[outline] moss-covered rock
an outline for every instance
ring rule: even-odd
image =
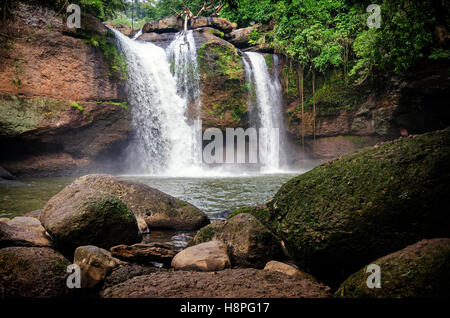
[[[59,250],[68,255],[72,255],[73,251],[79,246],[86,245],[93,245],[107,249],[120,244],[131,244],[141,241],[136,219],[133,214],[125,204],[117,197],[109,193],[71,184],[50,199],[44,208],[40,218],[42,224],[47,231],[51,236],[55,246]]]
[[[152,229],[179,230],[196,230],[208,224],[209,220],[206,214],[194,206],[184,201],[179,200],[156,189],[150,187],[142,183],[131,181],[110,175],[93,174],[81,177],[75,180],[72,184],[81,187],[85,187],[107,192],[119,198],[128,206],[136,218],[141,231],[145,232],[147,228]]]
[[[232,44],[218,38],[211,38],[202,45],[198,50],[198,56],[199,68],[201,76],[202,104],[202,118],[204,127],[217,127],[223,129],[227,127],[242,127],[248,125],[248,120],[247,93],[245,87],[245,76],[242,58]]]
[[[366,273],[366,267],[352,275],[342,284],[335,294],[336,297],[348,297],[352,298],[369,297],[383,298],[416,297],[450,297],[450,273],[448,269],[450,268],[450,239],[446,238],[438,239],[423,240],[415,244],[409,246],[401,250],[378,259],[371,263],[380,266],[380,288],[367,288],[367,281],[372,272]]]
[[[252,215],[262,223],[262,224],[267,225],[269,221],[269,213],[267,207],[264,205],[259,205],[255,206],[250,206],[237,209],[227,217],[230,219],[237,215],[241,213],[247,213]]]
[[[195,244],[213,240],[218,240],[224,242],[227,248],[233,266],[252,267],[263,268],[269,260],[283,258],[282,246],[278,238],[256,219],[253,215],[246,213],[240,213],[226,221],[216,222],[208,226],[201,229],[196,235],[193,240]]]
[[[47,247],[7,247],[0,250],[0,297],[28,297],[39,298],[62,297],[66,296],[69,290],[66,285],[66,268],[71,263],[59,253]]]
[[[340,158],[318,167],[304,174],[294,178],[282,186],[272,201],[267,204],[270,217],[270,227],[282,238],[291,254],[295,257],[300,268],[323,280],[336,283],[372,260],[428,237],[446,237],[450,235],[450,218],[445,207],[449,206],[448,186],[450,174],[450,128],[444,130],[406,138],[374,146]]]

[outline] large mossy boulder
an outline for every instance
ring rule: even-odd
[[[296,260],[301,269],[328,283],[338,283],[372,260],[402,248],[423,238],[442,237],[450,237],[450,223],[448,186],[450,182],[450,128],[443,130],[401,139],[377,145],[340,158],[320,166],[287,182],[267,205],[270,226],[285,242],[289,251]]]
[[[51,236],[56,249],[65,253],[72,255],[73,251],[79,246],[86,245],[93,245],[107,249],[113,246],[121,244],[132,244],[140,241],[141,238],[135,217],[126,205],[117,197],[109,193],[79,186],[75,184],[71,184],[65,188],[49,200],[44,208],[40,218],[42,224],[47,231]]]
[[[66,284],[66,269],[70,262],[57,252],[49,248],[43,247],[8,247],[0,249],[0,298],[11,297],[27,297],[40,298],[63,297],[68,295],[69,290]]]
[[[276,236],[257,220],[254,216],[247,213],[240,213],[226,221],[216,222],[199,230],[193,240],[195,244],[215,240],[221,241],[225,244],[233,266],[263,268],[267,262],[273,259],[282,259],[283,255],[281,243]]]
[[[75,180],[72,184],[81,187],[86,187],[101,191],[104,191],[116,196],[124,202],[136,217],[139,227],[144,232],[146,228],[153,229],[176,230],[196,230],[209,223],[207,215],[194,206],[184,201],[177,199],[158,190],[141,183],[127,180],[117,177],[109,175],[94,174],[84,176]]]
[[[393,253],[373,261],[372,264],[380,265],[380,288],[368,288],[367,281],[371,272],[367,273],[366,267],[352,275],[341,284],[340,288],[336,291],[335,296],[340,297],[358,298],[365,297],[385,298],[426,297],[450,297],[450,239],[446,238],[436,239],[424,240]]]

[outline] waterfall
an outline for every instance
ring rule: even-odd
[[[128,67],[127,93],[132,115],[132,122],[135,132],[135,136],[127,149],[127,155],[126,164],[130,173],[138,174],[169,175],[181,175],[198,165],[195,130],[193,125],[188,123],[187,113],[188,99],[188,93],[183,93],[180,83],[183,72],[179,72],[177,79],[171,73],[170,64],[165,51],[161,48],[153,44],[139,41],[133,41],[116,30],[112,30],[115,34],[117,46],[126,59]],[[175,43],[173,53],[178,54]],[[180,59],[184,59],[184,54],[180,54]]]
[[[278,76],[278,57],[273,54],[273,65],[274,73],[271,77],[263,54],[252,52],[245,53],[250,63],[244,60],[247,84],[249,85],[249,102],[250,120],[253,127],[263,128],[259,134],[259,157],[262,162],[262,172],[277,172],[280,168],[280,159],[283,159],[283,126],[281,114],[281,85]],[[254,104],[254,112],[250,107]]]
[[[141,35],[142,35],[142,27],[133,37],[132,39],[135,40]]]
[[[176,35],[175,38],[167,48],[166,50],[169,60],[171,63],[171,70],[174,75],[177,82],[177,93],[181,96],[191,105],[195,105],[197,108],[197,112],[200,104],[200,78],[197,59],[197,52],[194,39],[193,32],[192,30],[185,32],[181,32]]]

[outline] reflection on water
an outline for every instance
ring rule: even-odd
[[[265,203],[274,195],[283,183],[302,172],[267,175],[249,175],[237,177],[176,178],[143,176],[123,176],[125,178],[141,182],[158,189],[175,197],[186,201],[196,206],[208,214],[219,212],[225,210],[233,210],[240,207]],[[24,179],[20,181],[28,185],[20,187],[0,187],[0,217],[11,217],[21,215],[33,210],[41,209],[50,198],[75,179],[74,177],[61,177],[57,178]]]

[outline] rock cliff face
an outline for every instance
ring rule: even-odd
[[[126,103],[124,88],[114,75],[107,57],[111,52],[105,51],[105,43],[114,48],[113,39],[105,26],[91,16],[82,15],[82,28],[78,30],[68,29],[59,15],[49,9],[19,4],[14,20],[3,26],[3,33],[13,35],[0,37],[4,44],[0,49],[0,148],[9,150],[0,152],[0,165],[17,175],[55,175],[72,173],[109,172],[116,170],[114,163],[132,134],[131,116]],[[450,64],[442,62],[421,66],[409,74],[393,77],[387,75],[379,90],[374,87],[356,88],[347,85],[346,89],[334,84],[333,76],[317,80],[317,91],[315,128],[313,133],[310,74],[305,74],[306,112],[303,128],[304,146],[301,145],[302,119],[299,115],[300,102],[294,84],[297,74],[280,55],[279,69],[274,70],[270,57],[266,59],[270,72],[278,71],[282,80],[285,124],[288,137],[292,142],[290,149],[291,162],[305,158],[331,159],[364,147],[412,133],[420,133],[448,127],[450,117],[446,93],[450,86]],[[243,51],[271,52],[265,43],[254,45],[251,34],[258,26],[240,29],[225,19],[199,17],[189,23],[188,27],[193,30],[199,63],[203,129],[210,127],[224,128],[249,127],[248,98],[249,88],[245,81]],[[138,40],[151,42],[166,49],[178,32],[183,29],[183,20],[172,16],[145,24]],[[118,26],[126,35],[131,36],[137,31]],[[342,77],[335,82],[342,83]]]
[[[89,169],[94,166],[100,157],[115,150],[117,146],[126,141],[130,132],[130,119],[121,84],[112,78],[110,68],[101,49],[95,46],[94,40],[107,39],[107,29],[96,19],[86,15],[82,16],[83,28],[76,31],[67,28],[61,16],[49,9],[19,4],[14,20],[3,26],[4,30],[14,35],[5,39],[5,44],[0,51],[0,147],[9,151],[1,151],[0,160],[5,168],[16,174],[51,175]]]
[[[326,83],[319,83],[316,88],[319,100],[316,106],[315,135],[317,141],[313,141],[312,109],[308,108],[304,124],[305,148],[309,156],[321,158],[333,158],[357,149],[382,141],[391,140],[405,135],[422,133],[445,128],[450,124],[450,112],[447,106],[446,93],[450,86],[450,63],[441,61],[420,65],[406,74],[396,76],[386,75],[383,83],[377,83],[361,88],[356,87],[348,89],[357,92],[359,100],[349,107],[348,103],[349,98],[339,93],[342,88]],[[302,123],[300,115],[300,100],[288,95],[285,82],[284,84],[286,107],[285,113],[286,125],[289,134],[292,138],[301,139]],[[307,97],[304,102],[310,106],[312,98]]]

